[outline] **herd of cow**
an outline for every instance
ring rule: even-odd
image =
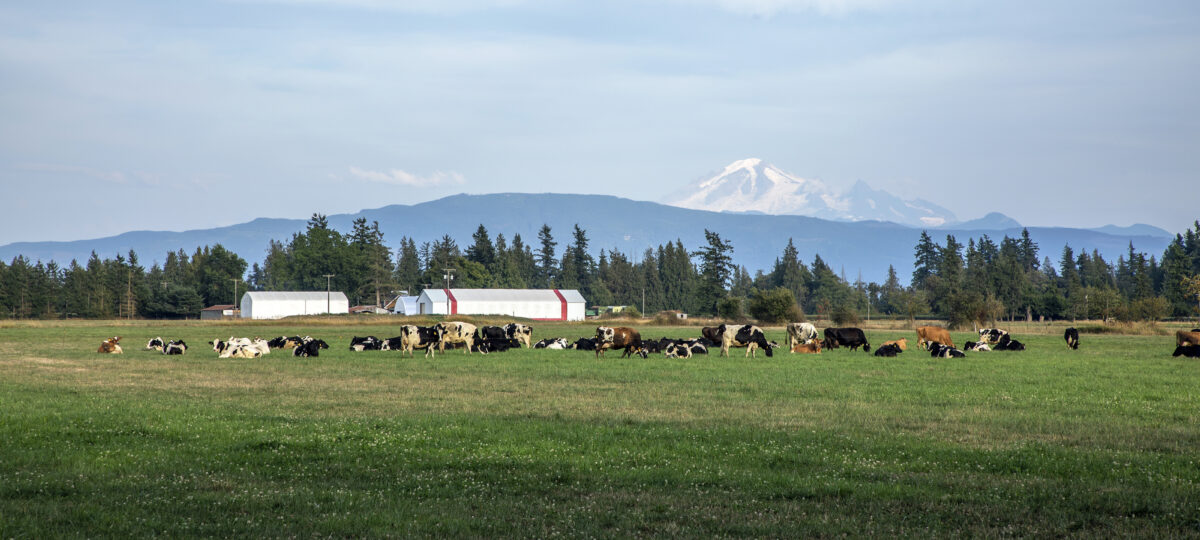
[[[696,354],[708,354],[709,348],[719,346],[722,356],[728,356],[730,348],[747,348],[745,356],[756,357],[757,350],[762,349],[769,358],[780,344],[766,340],[763,330],[755,325],[722,325],[702,328],[699,338],[661,338],[657,340],[643,340],[637,330],[627,327],[597,327],[595,337],[582,337],[572,342],[564,338],[547,338],[533,343],[531,326],[517,323],[480,327],[464,322],[444,322],[426,327],[410,325],[400,326],[400,336],[383,339],[374,336],[354,337],[349,344],[352,351],[381,350],[397,350],[413,356],[414,350],[423,349],[427,358],[448,348],[480,353],[502,352],[515,348],[591,350],[598,359],[607,349],[623,350],[622,358],[660,353],[669,358],[689,358]],[[1023,351],[1026,346],[1001,329],[987,328],[979,330],[979,341],[967,341],[962,350],[956,347],[947,329],[933,326],[916,327],[918,347],[939,358],[963,358],[966,351]],[[291,350],[296,357],[317,357],[321,349],[329,349],[327,342],[307,336],[281,336],[270,340],[243,338],[216,339],[209,342],[220,358],[257,358],[276,349]],[[787,324],[788,350],[793,353],[820,354],[822,350],[843,347],[855,351],[860,347],[869,354],[871,347],[864,332],[858,328],[827,328],[819,335],[814,324],[801,322]],[[1173,355],[1200,359],[1200,329],[1176,332],[1177,346]],[[182,340],[165,340],[158,336],[147,343],[146,350],[155,350],[167,355],[185,355],[188,345]],[[874,353],[877,357],[895,357],[907,350],[907,338],[883,343]],[[120,335],[106,340],[98,348],[98,353],[121,354]],[[1079,349],[1078,329],[1068,328],[1063,335],[1069,349]]]

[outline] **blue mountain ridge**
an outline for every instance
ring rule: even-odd
[[[836,271],[843,272],[849,280],[883,281],[891,264],[905,283],[911,274],[914,249],[922,229],[881,221],[840,222],[800,216],[708,212],[602,195],[500,193],[483,195],[460,194],[413,205],[397,205],[327,216],[332,227],[347,234],[358,217],[378,222],[386,243],[395,250],[404,235],[419,243],[450,235],[465,250],[480,223],[494,236],[502,233],[510,244],[517,233],[527,245],[536,247],[538,231],[544,223],[551,227],[559,252],[571,242],[575,223],[586,230],[592,252],[617,250],[640,262],[646,249],[679,239],[691,251],[705,244],[704,229],[712,230],[734,245],[733,261],[749,269],[769,271],[791,237],[806,265],[817,253]],[[167,251],[193,252],[199,246],[220,244],[253,263],[263,261],[271,239],[287,242],[293,234],[305,230],[307,219],[258,219],[232,226],[176,232],[162,231],[136,231],[103,238],[63,242],[22,242],[0,246],[0,260],[9,261],[20,254],[34,261],[69,263],[73,258],[83,265],[93,251],[105,259],[135,251],[144,267],[164,260]],[[1097,250],[1112,262],[1133,243],[1135,249],[1159,257],[1172,238],[1170,234],[1113,234],[1092,230],[1051,227],[1028,227],[1032,238],[1039,244],[1040,255],[1056,262],[1065,243],[1077,252]],[[937,243],[943,243],[948,233],[965,244],[968,238],[987,234],[997,242],[1005,235],[1020,236],[1021,227],[970,231],[952,226],[927,230]],[[1153,227],[1133,229],[1137,232],[1152,232]]]

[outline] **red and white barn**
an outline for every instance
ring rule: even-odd
[[[540,320],[567,321],[584,321],[586,301],[577,290],[543,289],[425,289],[419,297],[417,303],[419,314],[456,315],[502,315]]]

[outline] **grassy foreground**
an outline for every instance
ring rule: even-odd
[[[1058,335],[1017,335],[1031,350],[1019,353],[970,353],[966,360],[933,359],[913,350],[893,360],[838,349],[815,357],[779,353],[773,358],[699,356],[690,360],[604,358],[597,362],[589,352],[526,350],[483,356],[451,351],[432,360],[389,352],[349,352],[351,335],[395,336],[391,326],[146,325],[34,324],[0,327],[0,538],[68,536],[601,536],[1123,536],[1200,537],[1200,362],[1171,357],[1172,337],[1085,335],[1081,351],[1067,351]],[[320,358],[297,359],[281,351],[257,360],[217,359],[205,341],[237,335],[268,337],[296,332],[321,337],[332,345]],[[182,358],[139,350],[148,338],[184,338],[193,348]],[[535,325],[535,337],[587,335],[595,325]],[[125,355],[105,357],[94,352],[102,338],[124,335]],[[696,336],[697,328],[645,328],[643,336]],[[913,334],[902,330],[867,331],[872,343]]]

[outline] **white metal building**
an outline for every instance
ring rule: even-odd
[[[385,307],[389,308],[392,313],[399,315],[412,315],[420,313],[418,302],[419,296],[402,296],[397,297]]]
[[[503,315],[540,320],[571,321],[583,321],[585,314],[585,300],[577,290],[541,289],[425,289],[418,298],[417,309],[419,314],[464,315]]]
[[[297,315],[312,315],[329,313],[344,314],[349,312],[349,303],[347,297],[341,292],[332,292],[318,291],[251,291],[244,294],[241,299],[241,318],[274,319]]]

